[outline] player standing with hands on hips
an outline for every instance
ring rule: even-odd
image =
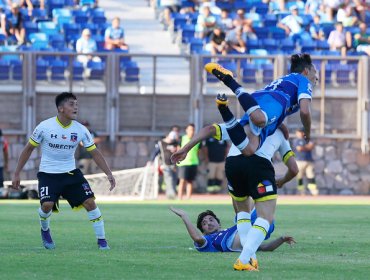
[[[43,244],[46,249],[54,249],[55,245],[52,239],[50,231],[50,217],[53,210],[58,211],[58,201],[60,196],[63,196],[68,202],[72,208],[85,207],[89,219],[92,223],[97,239],[98,248],[104,250],[110,249],[105,238],[104,222],[100,211],[95,202],[93,193],[87,181],[80,170],[76,168],[74,155],[76,149],[81,141],[86,149],[90,152],[94,160],[107,176],[110,183],[110,191],[114,188],[116,183],[111,171],[104,158],[95,145],[91,135],[86,127],[76,121],[78,110],[77,97],[72,93],[64,92],[56,96],[55,101],[58,112],[57,116],[45,120],[36,127],[29,139],[19,158],[15,171],[13,179],[13,188],[19,189],[20,183],[20,173],[30,156],[33,150],[40,145],[42,153],[39,171],[37,175],[39,183],[38,188],[41,206],[38,210],[41,227],[41,235]]]

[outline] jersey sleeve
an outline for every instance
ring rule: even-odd
[[[40,123],[34,130],[32,134],[29,139],[29,143],[33,146],[35,147],[39,146],[39,145],[42,141],[45,133],[45,129],[42,123]]]
[[[83,136],[82,141],[83,145],[86,149],[87,151],[91,151],[95,149],[96,149],[96,144],[95,146],[94,140],[91,134],[85,126],[81,126],[83,127]]]
[[[201,252],[205,252],[208,251],[209,244],[210,244],[207,238],[203,236],[203,238],[205,242],[203,245],[204,246],[200,246],[198,243],[194,242],[194,245],[195,249]]]
[[[299,75],[298,78],[298,93],[297,91],[298,99],[298,104],[301,99],[312,99],[312,86],[310,81],[305,77],[301,75]]]

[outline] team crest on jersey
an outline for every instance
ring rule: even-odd
[[[266,180],[262,181],[262,182],[258,184],[257,189],[258,193],[260,194],[264,194],[268,192],[272,192],[273,191],[273,187],[271,182],[267,180]]]
[[[67,136],[66,135],[62,135],[62,139],[65,139],[63,140],[67,139]]]
[[[75,142],[76,142],[78,138],[78,134],[76,133],[71,133],[70,139],[70,141]]]

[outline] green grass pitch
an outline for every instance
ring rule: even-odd
[[[233,271],[232,266],[239,253],[199,253],[194,249],[181,220],[168,210],[168,202],[154,203],[98,203],[106,223],[107,238],[112,249],[108,251],[98,251],[92,227],[84,210],[76,212],[72,211],[67,204],[61,203],[61,213],[52,215],[51,227],[56,249],[51,251],[45,250],[41,244],[37,212],[38,202],[0,201],[0,274],[2,279],[129,279],[296,279],[369,279],[370,271],[370,205],[279,205],[276,214],[276,229],[271,238],[286,234],[293,235],[298,243],[292,247],[285,244],[273,252],[258,253],[260,272],[241,272]],[[231,226],[233,222],[233,214],[230,204],[221,202],[209,204],[205,201],[192,204],[174,202],[177,207],[185,209],[195,222],[197,214],[206,209],[214,210],[221,220],[223,227]]]

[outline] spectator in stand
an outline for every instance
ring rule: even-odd
[[[247,19],[244,25],[243,26],[243,35],[246,41],[247,40],[256,40],[258,39],[254,29],[253,28],[253,21],[251,19]]]
[[[366,54],[370,56],[370,35],[367,31],[367,27],[366,23],[361,22],[359,26],[360,30],[360,32],[355,34],[354,37],[354,42],[353,44],[356,49],[356,51],[361,52],[361,51],[366,53]]]
[[[201,147],[201,143],[198,143],[191,149],[184,160],[177,164],[178,168],[178,175],[180,180],[178,188],[178,200],[182,200],[183,196],[184,188],[186,188],[186,199],[190,199],[192,194],[193,188],[193,183],[196,177],[197,173],[197,169],[199,164],[199,160],[198,153]],[[193,138],[195,131],[195,124],[189,124],[186,128],[186,134],[181,137],[181,142],[180,147],[184,146]]]
[[[207,190],[210,192],[216,192],[227,193],[226,184],[223,187],[223,181],[225,177],[225,159],[228,152],[228,143],[224,140],[219,141],[212,137],[206,140],[205,149],[206,160],[208,167],[208,186]]]
[[[306,191],[305,190],[304,178],[306,177],[307,181],[307,188],[312,195],[318,195],[318,191],[317,186],[315,181],[314,166],[314,162],[312,154],[312,150],[314,149],[314,144],[311,140],[307,143],[304,137],[304,130],[305,129],[301,128],[296,131],[297,138],[293,139],[292,147],[294,151],[296,156],[296,160],[298,167],[299,171],[297,176],[298,182],[297,190],[298,194],[304,195]]]
[[[4,139],[2,134],[2,130],[0,128],[0,188],[4,187],[3,183],[4,181],[4,172],[7,172],[8,170],[8,144],[6,140],[7,139]]]
[[[76,45],[76,52],[82,54],[77,56],[77,60],[83,64],[86,68],[88,62],[91,60],[95,62],[100,62],[101,60],[99,57],[91,55],[90,53],[93,53],[97,51],[97,45],[95,40],[91,38],[91,34],[90,30],[86,28],[82,32],[82,36],[77,40]]]
[[[221,9],[216,5],[216,1],[214,0],[196,0],[192,2],[198,3],[197,2],[199,3],[198,11],[199,9],[200,13],[203,13],[203,7],[208,7],[210,8],[210,12],[214,15],[215,15],[219,16],[221,13]]]
[[[307,0],[305,4],[305,14],[309,14],[314,17],[319,9],[320,5],[322,2],[322,0]]]
[[[234,28],[233,23],[233,21],[228,10],[227,9],[223,9],[221,12],[221,16],[218,24],[222,29],[224,32],[228,32],[230,30]]]
[[[171,14],[173,13],[177,13],[180,11],[182,2],[181,0],[160,0],[160,8],[164,9],[163,10],[163,16],[165,28],[166,31],[171,24]]]
[[[119,49],[124,50],[128,50],[128,46],[125,42],[124,37],[124,31],[122,27],[120,25],[120,19],[119,17],[115,17],[112,21],[112,22],[111,26],[106,29],[105,32],[105,48],[109,50]]]
[[[20,14],[19,6],[17,3],[13,3],[11,8],[11,12],[1,17],[1,23],[2,33],[8,37],[14,37],[16,40],[18,45],[22,45],[25,41],[25,30],[23,26],[23,20],[21,12]]]
[[[299,15],[298,8],[295,4],[289,8],[291,9],[290,10],[291,14],[285,17],[279,22],[278,21],[277,26],[285,30],[287,35],[291,37],[294,41],[301,40],[310,40],[311,38],[310,34],[304,30],[302,26],[303,22],[303,20]]]
[[[199,35],[200,38],[205,38],[209,36],[213,31],[214,28],[216,27],[217,21],[216,17],[210,12],[210,7],[204,5],[203,10],[203,14],[199,14],[197,21],[197,31]]]
[[[347,48],[351,48],[352,44],[352,38],[351,33],[347,31],[346,33],[344,30],[343,25],[341,22],[337,22],[335,26],[335,30],[331,31],[328,38],[328,43],[330,47],[330,50],[338,50],[340,51],[342,56],[346,56],[347,50]]]
[[[226,40],[226,34],[220,27],[216,26],[216,27],[213,31],[210,36],[210,41],[208,45],[207,43],[206,49],[210,51],[212,55],[223,54],[221,55],[226,55],[227,53],[227,44],[225,38]]]
[[[33,4],[31,0],[7,0],[7,5],[10,10],[12,8],[13,4],[18,4],[19,8],[27,8],[28,10],[28,15],[32,15],[33,8],[34,8]],[[42,0],[43,4],[44,6],[44,1]],[[40,5],[41,7],[41,2]]]
[[[227,47],[227,52],[229,53],[235,51],[238,53],[244,54],[246,51],[246,33],[243,33],[243,27],[237,27],[228,32],[226,37]]]
[[[324,33],[322,28],[320,24],[320,16],[316,14],[313,18],[313,22],[310,26],[309,30],[312,38],[316,40],[325,40],[325,33]]]
[[[320,24],[323,23],[332,23],[332,21],[328,15],[327,13],[326,6],[323,4],[322,3],[319,7],[319,10],[318,8],[317,13],[320,17]]]
[[[248,20],[245,16],[245,10],[243,9],[238,9],[236,12],[236,16],[233,22],[234,27],[243,27],[248,21]],[[250,19],[249,20],[250,22]]]
[[[356,15],[355,16],[353,8],[350,4],[348,0],[345,1],[345,2],[340,5],[338,10],[336,20],[337,18],[337,22],[342,22],[344,27],[347,27],[356,25],[358,23],[358,19]]]
[[[366,20],[366,11],[369,10],[370,6],[370,2],[369,4],[367,0],[354,0],[354,9],[357,15],[357,17],[361,20],[359,21],[365,22]]]
[[[323,0],[323,3],[325,7],[327,16],[328,16],[328,20],[331,22],[333,22],[336,14],[340,6],[340,5],[344,3],[344,0]]]

